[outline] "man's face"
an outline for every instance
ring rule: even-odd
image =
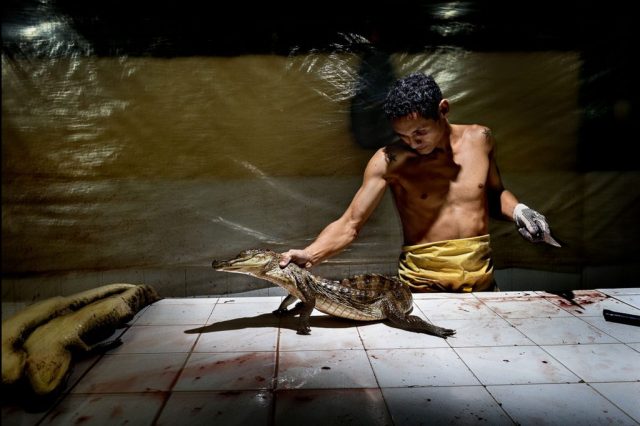
[[[424,155],[430,154],[434,149],[438,147],[443,135],[443,128],[441,120],[437,121],[433,119],[427,119],[417,113],[413,113],[406,116],[394,119],[391,123],[395,133],[400,137],[402,141],[419,154]]]

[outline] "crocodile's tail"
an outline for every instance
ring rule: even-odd
[[[418,316],[410,315],[401,312],[393,302],[388,300],[383,300],[381,307],[383,312],[391,323],[399,328],[414,332],[418,332],[432,335],[444,338],[451,337],[456,333],[455,330],[440,327],[427,322]]]

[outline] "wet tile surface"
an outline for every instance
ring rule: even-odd
[[[618,382],[640,381],[640,353],[623,344],[606,344],[604,345],[572,345],[544,346],[543,349],[586,382],[601,382],[614,381]]]
[[[384,388],[383,392],[393,419],[396,425],[420,425],[431,424],[435,425],[462,424],[512,425],[513,423],[502,409],[483,386],[447,386],[445,387],[411,388]]]
[[[640,327],[606,321],[602,314],[603,308],[634,314],[640,313],[640,288],[616,288],[599,290],[576,290],[572,296],[535,291],[464,294],[416,294],[412,314],[458,333],[447,340],[394,327],[386,322],[360,322],[339,319],[314,311],[310,321],[311,335],[297,335],[297,318],[278,318],[272,314],[283,297],[166,298],[141,311],[126,327],[117,331],[122,343],[105,351],[77,358],[62,395],[34,412],[18,397],[2,399],[2,425],[129,424],[320,425],[521,424],[640,424]]]
[[[369,388],[378,386],[365,350],[328,350],[326,351],[306,351],[284,352],[280,353],[277,383],[277,389],[298,389],[302,388],[313,389],[340,388]]]
[[[271,352],[233,352],[231,353],[195,353],[190,357],[174,387],[175,390],[182,391],[236,390],[259,389],[266,389],[271,388],[275,367],[275,354]]]
[[[505,411],[517,424],[526,425],[601,425],[615,424],[626,425],[638,424],[620,409],[586,384],[540,384],[538,385],[499,386],[490,386],[486,389],[498,400]]]
[[[474,385],[480,384],[472,373],[462,361],[452,348],[430,348],[428,349],[407,349],[373,350],[369,351],[369,356],[378,380],[381,387],[447,386]]]
[[[296,426],[301,425],[310,426],[341,425],[384,426],[392,423],[380,389],[305,389],[278,391],[276,409],[274,416],[274,424]]]
[[[579,318],[573,317],[545,317],[541,318],[512,319],[508,321],[522,333],[526,335],[534,342],[539,345],[583,344],[596,343],[617,343],[617,340]]]
[[[610,383],[594,383],[590,386],[630,416],[636,419],[640,419],[640,404],[638,403],[640,400],[640,382],[626,382],[622,383],[618,382],[614,382]]]
[[[73,393],[106,393],[129,392],[153,392],[168,391],[181,369],[187,356],[183,353],[163,353],[161,354],[134,354],[106,355],[93,366],[71,391]]]
[[[515,347],[494,347],[460,348],[456,349],[459,355],[484,385],[505,384],[554,383],[579,382],[579,378],[547,353],[537,346],[519,346]]]
[[[194,345],[198,336],[194,334],[184,334],[185,326],[161,325],[163,326],[132,326],[121,338],[122,344],[108,352],[113,354],[136,353],[147,353],[190,352]]]
[[[167,395],[148,393],[136,393],[132,394],[95,394],[71,395],[64,399],[44,420],[41,424],[46,425],[72,425],[76,424],[89,425],[121,424],[142,425],[152,425],[155,417],[160,410],[164,399]]]
[[[198,426],[221,425],[230,426],[261,425],[268,426],[271,414],[272,396],[270,392],[262,391],[230,391],[208,392],[179,392],[173,391],[156,424],[166,426],[173,426],[179,424]]]

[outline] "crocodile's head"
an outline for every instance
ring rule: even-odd
[[[247,274],[262,278],[269,272],[280,269],[279,264],[280,255],[270,250],[253,249],[243,251],[233,258],[229,260],[214,260],[212,266],[215,270],[229,272]]]

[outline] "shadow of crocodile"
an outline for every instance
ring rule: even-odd
[[[279,318],[271,313],[267,313],[255,316],[238,318],[216,322],[208,325],[183,331],[186,334],[194,334],[243,329],[248,328],[263,328],[267,327],[280,328],[284,328],[297,331],[297,317],[289,317]],[[384,320],[363,322],[350,320],[328,315],[320,316],[310,316],[310,325],[314,327],[338,329],[360,326],[366,326],[385,322]],[[401,328],[386,324],[393,328]]]

